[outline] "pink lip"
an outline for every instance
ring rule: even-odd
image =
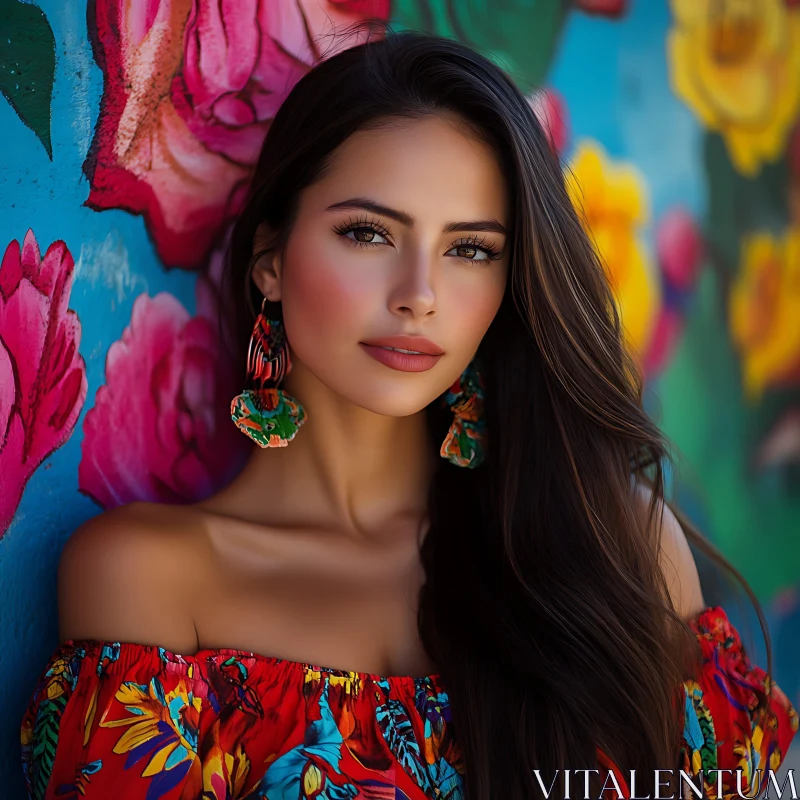
[[[417,351],[423,354],[434,356],[442,355],[444,351],[440,347],[430,340],[424,337],[411,335],[396,335],[375,338],[361,343],[368,345],[382,347],[391,347]]]
[[[393,369],[408,372],[423,372],[433,367],[441,357],[441,353],[436,355],[422,354],[417,355],[390,350],[383,346],[363,343],[359,343],[367,353],[381,363]]]

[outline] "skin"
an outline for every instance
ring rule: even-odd
[[[501,303],[508,277],[507,235],[512,220],[505,181],[492,152],[453,117],[398,121],[354,135],[339,148],[325,177],[302,193],[298,215],[284,250],[261,258],[252,277],[266,298],[281,301],[293,366],[283,387],[306,407],[308,420],[288,447],[256,451],[236,481],[210,499],[187,508],[137,502],[99,515],[80,527],[65,545],[59,568],[59,615],[61,639],[95,639],[154,644],[187,656],[203,649],[232,648],[343,669],[387,675],[427,675],[436,671],[419,642],[416,625],[417,597],[424,578],[418,556],[418,535],[424,534],[428,486],[440,455],[426,433],[424,409],[447,389],[469,363]],[[680,525],[667,508],[661,535],[662,562],[677,610],[686,618],[704,607],[696,568]],[[433,368],[423,373],[398,372],[372,359],[358,342],[401,332],[427,336],[446,352]],[[406,217],[352,207],[330,208],[353,198],[367,198]],[[448,225],[464,221],[491,221],[496,230],[467,229],[445,232]],[[272,234],[261,229],[254,251]],[[641,490],[643,512],[649,496]]]

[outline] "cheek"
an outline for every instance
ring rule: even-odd
[[[505,289],[505,274],[500,274],[489,280],[480,280],[471,285],[465,285],[454,292],[451,298],[452,313],[447,316],[453,320],[453,330],[456,339],[464,342],[465,346],[472,350],[476,348],[488,329],[500,306]]]
[[[335,340],[337,336],[359,328],[360,317],[374,304],[373,288],[366,276],[360,273],[346,254],[330,252],[339,248],[325,248],[315,247],[311,244],[292,248],[282,282],[283,311],[290,342],[301,346],[300,336],[305,341],[311,340],[319,345],[321,336],[326,341]]]

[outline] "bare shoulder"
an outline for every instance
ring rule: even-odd
[[[704,609],[705,605],[696,563],[683,528],[674,513],[666,503],[659,503],[656,507],[653,523],[660,538],[659,559],[676,612],[684,619],[688,620]],[[634,489],[642,519],[647,522],[650,502],[652,498],[652,490],[646,485],[638,483]]]
[[[196,532],[197,515],[188,509],[145,503],[133,503],[101,514],[87,521],[75,531],[65,545],[59,564],[58,580],[59,627],[61,639],[96,639],[159,645],[176,652],[195,653],[197,639],[191,613],[196,577],[203,564],[203,538]]]

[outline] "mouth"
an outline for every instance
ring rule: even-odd
[[[382,346],[385,349],[403,353],[419,355],[432,355],[421,351],[406,350],[399,348],[394,347]]]
[[[442,358],[443,353],[433,354],[384,345],[374,345],[361,342],[360,346],[373,358],[380,363],[395,370],[407,372],[422,372],[430,369]]]
[[[400,334],[373,338],[361,343],[369,346],[380,347],[393,351],[407,354],[437,356],[444,354],[443,349],[426,337],[420,335],[406,334]]]

